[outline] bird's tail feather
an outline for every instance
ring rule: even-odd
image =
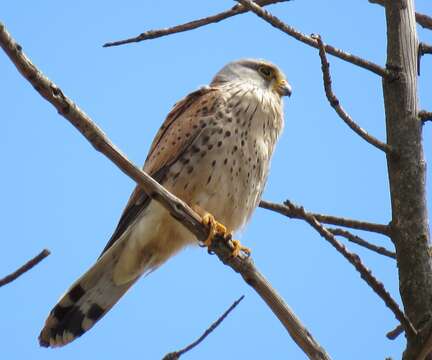
[[[87,331],[99,320],[105,315],[108,311],[126,292],[133,284],[139,276],[126,283],[118,284],[114,283],[113,278],[113,271],[119,255],[122,252],[116,246],[108,251],[83,275],[79,278],[61,298],[57,304],[51,311],[39,336],[40,345],[46,347],[59,347],[67,344],[83,334]]]

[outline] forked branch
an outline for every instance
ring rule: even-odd
[[[257,14],[272,25],[298,40],[312,47],[318,48],[316,40],[302,33],[290,26],[284,23],[276,17],[267,12],[261,8],[264,6],[290,0],[258,0],[254,2],[247,0],[240,0],[241,5],[237,5],[226,11],[207,17],[199,19],[186,23],[167,28],[146,31],[134,37],[116,41],[108,42],[102,46],[109,47],[139,42],[146,40],[153,39],[177,33],[191,30],[227,19],[227,18],[248,12],[250,10]],[[387,76],[391,74],[384,68],[372,62],[339,49],[330,45],[326,45],[326,51],[330,54],[348,62],[371,71],[381,76]]]
[[[235,5],[234,7],[226,11],[210,16],[168,28],[155,30],[151,30],[144,32],[137,36],[122,40],[105,43],[102,47],[109,47],[116,46],[143,41],[146,40],[153,39],[173,34],[191,30],[214,23],[219,22],[233,16],[245,13],[249,11],[248,9],[241,5]],[[264,6],[281,2],[291,1],[289,0],[256,0],[260,5]]]
[[[252,11],[258,16],[274,27],[280,30],[299,41],[315,48],[318,48],[318,44],[317,40],[300,32],[292,27],[286,24],[266,10],[261,7],[257,3],[250,0],[235,0],[237,1]],[[351,54],[327,44],[325,47],[326,52],[348,62],[371,71],[383,77],[391,76],[390,72],[378,65],[362,58]]]
[[[368,249],[381,255],[383,255],[396,260],[396,254],[393,252],[381,246],[378,246],[369,242],[354,234],[346,230],[339,228],[327,228],[332,234],[337,236],[341,236],[354,243],[358,245]]]
[[[392,311],[396,318],[402,325],[406,333],[413,336],[417,335],[417,331],[403,312],[397,303],[391,296],[382,283],[378,281],[369,269],[365,267],[358,255],[347,250],[345,246],[337,240],[333,234],[327,229],[313,216],[309,213],[305,211],[303,207],[298,207],[291,203],[290,202],[290,207],[295,208],[295,211],[302,214],[302,218],[307,222],[325,239],[344,257],[352,264],[359,273],[361,277],[384,302],[387,307]]]
[[[21,74],[31,83],[37,92],[57,109],[59,113],[73,125],[93,146],[97,150],[107,157],[120,169],[131,178],[146,192],[148,196],[157,201],[168,210],[173,217],[191,231],[199,241],[205,241],[209,232],[207,226],[203,225],[201,217],[181,200],[172,194],[126,158],[115,146],[103,132],[72,100],[65,96],[61,89],[44,75],[29,59],[7,31],[4,25],[0,22],[0,45]],[[227,265],[240,274],[243,278],[260,296],[278,318],[293,339],[309,358],[315,360],[326,360],[330,358],[299,320],[286,303],[255,266],[251,258],[244,255],[232,257],[233,245],[228,239],[215,236],[209,250],[213,251],[223,263]]]
[[[319,50],[319,54],[321,61],[324,87],[326,96],[330,104],[339,116],[353,131],[367,142],[372,145],[386,153],[390,153],[391,149],[390,146],[382,142],[371,135],[358,125],[345,110],[344,110],[335,94],[332,89],[332,82],[330,74],[330,65],[327,59],[325,47],[324,43],[319,35],[313,35],[313,38],[318,42]]]
[[[388,225],[373,223],[340,217],[329,215],[314,213],[308,213],[322,223],[346,227],[365,231],[374,232],[389,236],[390,232],[390,229]],[[277,212],[290,218],[306,220],[305,219],[302,212],[298,211],[298,206],[287,200],[284,204],[279,204],[261,200],[259,207]]]

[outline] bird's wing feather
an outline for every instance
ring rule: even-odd
[[[175,162],[184,152],[202,130],[202,125],[200,122],[202,115],[207,115],[215,109],[221,95],[217,87],[203,87],[198,90],[193,92],[175,104],[163,123],[155,137],[144,165],[143,170],[160,183],[162,183],[171,164]],[[135,220],[141,212],[149,203],[150,199],[144,191],[138,185],[132,193],[124,210],[121,216],[118,224],[113,234],[101,254],[105,253]]]

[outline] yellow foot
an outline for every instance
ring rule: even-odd
[[[231,241],[233,248],[231,256],[236,257],[243,253],[248,256],[252,253],[250,249],[241,245],[240,241],[232,239],[232,232],[227,230],[227,228],[222,224],[215,220],[213,215],[205,211],[195,204],[192,209],[202,216],[202,223],[210,228],[208,236],[206,240],[201,245],[210,248],[213,238],[217,235],[222,236],[225,240]]]
[[[209,235],[203,244],[207,247],[210,247],[212,240],[213,239],[215,235],[220,235],[226,238],[227,236],[231,236],[231,234],[224,225],[216,221],[213,215],[209,213],[205,213],[203,217],[202,218],[202,223],[205,225],[210,227]]]
[[[235,257],[240,256],[238,255],[242,252],[246,254],[248,257],[251,253],[251,250],[248,248],[242,245],[241,244],[239,240],[232,240],[232,245],[233,243],[234,248],[232,252],[232,256]]]

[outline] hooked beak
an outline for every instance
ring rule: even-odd
[[[291,96],[292,92],[292,89],[288,82],[284,79],[280,79],[282,80],[277,81],[275,85],[275,91],[281,96]]]

